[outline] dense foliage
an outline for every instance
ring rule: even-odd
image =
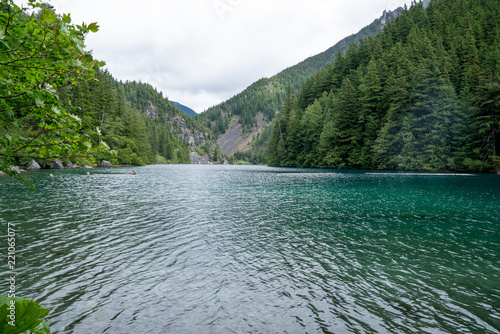
[[[30,1],[28,9],[19,7],[9,0],[2,0],[0,6],[0,171],[17,177],[29,184],[28,180],[9,168],[13,164],[26,165],[32,158],[49,167],[54,159],[90,166],[101,160],[108,160],[115,164],[143,165],[147,163],[190,163],[189,152],[196,148],[186,140],[188,133],[207,133],[208,129],[182,112],[151,85],[134,82],[118,82],[106,71],[99,69],[105,63],[96,61],[85,49],[84,39],[86,34],[98,31],[97,24],[72,25],[70,14],[58,16],[51,6],[37,1]],[[214,151],[209,142],[207,151]]]
[[[201,127],[197,122],[177,109],[169,100],[149,84],[134,82],[118,82],[106,71],[97,70],[96,75],[97,81],[89,82],[83,82],[75,86],[66,88],[60,93],[62,98],[66,103],[78,107],[77,115],[82,119],[84,132],[89,131],[97,127],[101,130],[103,138],[109,146],[118,151],[118,155],[110,160],[113,164],[123,164],[140,165],[158,163],[189,163],[189,155],[190,149],[187,143],[183,142],[172,130],[171,117],[178,117],[183,120],[188,128],[193,129]],[[103,155],[97,158],[105,158]]]
[[[196,116],[198,120],[205,123],[211,128],[215,135],[223,134],[229,127],[230,121],[233,116],[237,116],[246,133],[256,125],[256,116],[260,111],[264,116],[264,120],[269,123],[275,118],[276,112],[282,108],[288,86],[294,94],[300,90],[302,82],[335,61],[338,51],[344,52],[350,44],[357,43],[364,37],[376,35],[385,21],[381,18],[376,20],[356,34],[344,39],[321,54],[311,57],[296,65],[286,69],[271,78],[264,78],[259,80],[240,93],[228,100]],[[393,12],[385,13],[385,20],[391,20],[402,12],[401,8]],[[252,153],[259,155],[260,148]]]
[[[283,110],[276,121],[268,148],[268,164],[274,166],[320,167],[374,169],[487,171],[495,166],[500,145],[500,46],[500,3],[496,0],[432,0],[426,9],[422,3],[415,3],[374,38],[366,38],[358,45],[352,45],[345,54],[339,53],[334,64],[304,83],[299,94],[286,96]]]
[[[58,89],[92,78],[95,68],[104,64],[94,60],[92,56],[84,51],[84,39],[87,33],[98,31],[97,24],[72,25],[70,15],[58,17],[51,7],[36,0],[29,1],[29,6],[25,8],[19,7],[10,0],[1,0],[0,5],[0,171],[21,178],[17,173],[12,171],[9,166],[18,159],[42,158],[85,157],[91,158],[100,152],[109,154],[109,147],[99,139],[99,130],[95,128],[84,134],[80,132],[81,120],[75,114],[71,106],[63,107],[57,93]]]

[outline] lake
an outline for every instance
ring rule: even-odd
[[[217,166],[175,165],[92,170],[96,178],[86,176],[84,170],[44,171],[28,174],[38,190],[35,194],[24,185],[6,177],[0,177],[0,222],[3,230],[0,247],[7,250],[7,223],[17,224],[17,295],[41,301],[52,312],[46,319],[54,333],[425,333],[500,333],[500,176],[290,169],[249,166]],[[7,293],[7,283],[2,279],[2,295]],[[138,175],[123,175],[133,169]]]

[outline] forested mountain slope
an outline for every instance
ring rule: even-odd
[[[198,114],[195,111],[190,108],[186,106],[181,104],[182,103],[172,101],[173,104],[180,110],[186,114],[192,117],[194,117]]]
[[[415,4],[392,22],[376,37],[364,39],[360,44],[351,46],[344,55],[339,54],[335,63],[304,84],[299,94],[288,94],[283,110],[274,125],[268,148],[268,164],[274,166],[322,167],[373,169],[487,171],[498,167],[498,159],[500,116],[500,3],[496,0],[433,0],[426,9],[422,4]]]
[[[81,118],[83,123],[83,131],[91,131],[98,127],[102,133],[102,140],[108,144],[111,148],[118,151],[118,156],[113,158],[108,156],[102,158],[111,159],[113,164],[126,164],[139,165],[155,163],[190,163],[189,153],[197,148],[205,153],[213,153],[216,148],[211,141],[211,135],[208,129],[182,112],[158,91],[148,84],[133,82],[118,82],[107,71],[97,70],[96,75],[96,80],[80,82],[76,85],[62,88],[59,93],[61,99],[66,103],[78,108],[77,116]]]
[[[286,93],[287,87],[291,87],[293,93],[298,92],[304,80],[314,75],[328,65],[333,63],[338,52],[344,52],[352,43],[357,44],[363,37],[374,36],[385,24],[393,19],[404,10],[400,8],[392,12],[384,12],[381,18],[376,20],[356,34],[349,36],[321,54],[311,57],[296,65],[289,68],[270,78],[264,78],[259,80],[240,93],[226,101],[198,115],[196,119],[210,127],[216,136],[225,133],[228,129],[234,116],[241,125],[244,133],[248,134],[253,128],[258,127],[257,115],[261,113],[265,122],[269,123],[275,118],[276,112],[282,108]]]

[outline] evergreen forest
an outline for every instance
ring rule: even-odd
[[[421,3],[415,3],[390,23],[376,36],[362,39],[359,44],[352,44],[345,53],[339,52],[334,63],[304,82],[297,95],[288,88],[282,110],[274,123],[267,149],[267,162],[270,166],[317,167],[344,169],[369,169],[488,172],[498,168],[500,141],[500,15],[500,3],[496,0],[441,0],[430,2],[426,7]]]
[[[135,165],[141,165],[159,163],[190,163],[189,154],[192,148],[178,136],[173,130],[171,121],[173,117],[182,118],[189,129],[201,128],[201,125],[183,113],[158,91],[149,84],[134,82],[120,82],[114,79],[108,71],[97,69],[94,81],[81,81],[76,85],[62,88],[59,92],[60,99],[78,110],[74,113],[82,119],[83,131],[91,131],[98,127],[102,134],[102,140],[119,153],[114,158],[107,155],[97,156],[97,160],[108,159],[114,164]]]

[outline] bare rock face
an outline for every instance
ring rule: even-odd
[[[190,155],[191,164],[211,164],[207,156],[201,156],[199,153],[195,152],[191,152]]]
[[[52,169],[64,169],[64,166],[60,160],[56,159],[53,163],[52,165]]]
[[[109,161],[103,160],[102,162],[98,164],[98,167],[105,168],[112,168],[113,166]]]
[[[145,111],[146,115],[152,119],[154,119],[158,118],[158,112],[156,106],[150,101],[149,100],[145,107]]]
[[[41,166],[34,160],[33,160],[27,165],[26,169],[29,170],[40,170],[41,168]]]
[[[179,139],[193,147],[200,147],[205,145],[210,138],[209,134],[205,132],[201,132],[197,130],[192,130],[188,127],[184,118],[180,116],[176,116],[172,117],[167,116],[166,121],[171,124],[171,131],[175,133]]]
[[[251,149],[251,142],[258,134],[262,132],[264,128],[268,125],[264,120],[262,112],[256,116],[257,125],[259,126],[253,128],[250,133],[243,133],[243,128],[238,119],[236,118],[233,119],[227,131],[218,139],[218,143],[222,153],[228,156],[233,156],[237,152],[245,152]]]

